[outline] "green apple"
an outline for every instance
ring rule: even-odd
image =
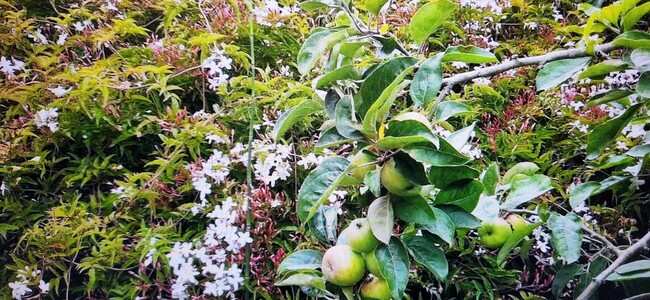
[[[401,173],[399,171],[396,166],[395,160],[392,158],[382,166],[380,174],[380,179],[382,184],[389,192],[399,196],[414,196],[420,194],[422,188],[420,185],[413,183],[409,180]]]
[[[321,269],[324,277],[330,283],[340,286],[352,286],[362,279],[366,271],[365,262],[363,256],[355,251],[348,245],[337,245],[327,250],[323,256]]]
[[[525,229],[528,225],[527,221],[522,217],[520,215],[514,214],[510,214],[505,220],[511,225],[514,231],[521,230]]]
[[[386,280],[382,279],[372,276],[371,280],[366,282],[362,284],[360,291],[360,295],[362,300],[390,300],[392,297],[390,288]]]
[[[377,277],[382,279],[384,278],[381,273],[379,263],[376,257],[375,252],[376,251],[371,251],[365,254],[365,262],[368,272]]]
[[[491,249],[496,249],[500,247],[505,243],[512,233],[512,230],[510,225],[507,221],[502,218],[495,218],[497,219],[487,220],[482,222],[481,226],[477,230],[479,234],[481,242],[484,247]]]
[[[362,150],[347,159],[351,162],[352,166],[353,165],[351,169],[351,173],[358,183],[362,183],[367,173],[371,171],[375,170],[376,166],[375,162],[376,158],[367,151]]]
[[[394,117],[393,120],[400,121],[412,120],[417,121],[425,125],[429,128],[433,127],[432,126],[430,122],[427,118],[427,117],[420,113],[416,112],[407,112],[401,114]]]
[[[374,235],[371,228],[369,220],[366,218],[357,218],[350,223],[348,227],[344,230],[345,232],[347,243],[354,251],[361,253],[366,253],[372,251],[379,245],[379,241]]]

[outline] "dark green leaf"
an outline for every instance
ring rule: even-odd
[[[420,225],[424,228],[440,237],[447,243],[452,244],[454,235],[454,223],[443,211],[434,209],[422,196],[412,196],[414,197],[395,198],[393,202],[393,208],[396,216],[403,221]],[[439,215],[435,212],[440,211]]]
[[[480,221],[474,216],[463,209],[457,206],[453,205],[439,205],[435,207],[445,212],[453,222],[455,228],[475,229],[480,226]]]
[[[413,70],[408,68],[396,77],[392,83],[388,85],[370,107],[365,114],[363,122],[363,130],[372,136],[376,136],[378,126],[387,119],[389,111],[397,96],[410,82],[404,80],[405,76]]]
[[[275,283],[276,286],[293,286],[291,285],[300,286],[306,286],[314,288],[321,290],[325,290],[325,281],[323,277],[312,274],[303,273],[299,273],[290,276],[282,281]]]
[[[499,168],[498,163],[494,162],[489,165],[484,174],[482,180],[485,189],[484,191],[485,195],[489,196],[494,195],[496,191],[496,187],[499,181]]]
[[[650,71],[642,74],[637,82],[636,93],[645,98],[650,98]]]
[[[348,170],[350,163],[346,158],[336,156],[328,158],[312,171],[310,173],[304,181],[300,189],[297,202],[297,208],[298,216],[302,222],[308,222],[313,216],[320,205],[324,203],[332,192],[338,185],[341,180]]]
[[[580,217],[573,213],[563,216],[556,213],[552,213],[548,221],[548,226],[552,233],[552,241],[555,251],[569,264],[575,262],[580,258],[583,233],[581,227],[582,223]]]
[[[483,186],[481,182],[477,180],[466,180],[455,182],[449,185],[443,190],[440,191],[436,196],[435,204],[451,204],[459,206],[469,212],[473,211],[477,204],[480,196],[483,191]]]
[[[528,236],[538,227],[544,223],[539,222],[532,224],[528,224],[525,228],[518,230],[513,231],[499,251],[497,255],[497,263],[500,265],[504,263],[507,258],[509,254],[524,238]]]
[[[605,123],[595,127],[589,137],[587,145],[587,159],[593,159],[599,156],[600,153],[613,142],[623,129],[634,117],[642,105],[642,102],[631,107],[622,115]]]
[[[471,108],[464,104],[459,102],[453,101],[444,101],[439,104],[436,108],[435,116],[437,121],[443,121],[455,116],[463,115],[471,112]]]
[[[338,132],[335,126],[321,133],[321,135],[316,147],[321,148],[325,148],[334,146],[339,145],[344,143],[348,143],[353,141],[353,139],[348,139],[338,133]]]
[[[650,47],[650,34],[644,32],[638,31],[628,31],[621,34],[614,39],[612,43],[617,46],[621,46],[629,48],[633,48]]]
[[[444,254],[434,242],[424,236],[416,236],[405,241],[409,252],[415,261],[421,265],[425,266],[438,280],[443,282],[446,281],[448,273],[448,263]]]
[[[471,160],[469,158],[461,154],[445,151],[441,149],[439,150],[432,147],[424,147],[418,146],[402,150],[405,152],[417,161],[428,164],[434,166],[460,166],[466,164]]]
[[[361,116],[365,116],[367,112],[384,91],[388,87],[406,70],[412,67],[417,61],[417,59],[409,57],[399,57],[386,62],[377,67],[366,79],[362,84],[359,91],[362,101],[358,104],[357,111]]]
[[[336,107],[336,128],[339,134],[347,138],[352,139],[360,139],[364,138],[364,137],[360,130],[360,124],[357,122],[352,101],[352,99],[348,94],[339,100]]]
[[[386,280],[390,288],[393,299],[401,299],[408,283],[409,275],[409,265],[410,265],[407,252],[404,246],[400,240],[392,236],[388,245],[384,244],[380,244],[375,250],[375,254],[380,267],[380,271],[382,275]]]
[[[277,120],[272,133],[273,140],[278,140],[285,132],[298,122],[304,120],[305,117],[323,110],[323,104],[319,102],[314,100],[309,99],[302,102],[296,106],[284,112]]]
[[[333,206],[325,207],[322,204],[309,222],[309,225],[312,231],[316,238],[325,243],[334,242],[337,240],[337,236],[336,229],[338,218],[337,207]]]
[[[313,250],[299,250],[287,256],[278,267],[277,272],[280,275],[286,274],[288,272],[294,271],[311,270],[315,270],[321,267],[322,262],[323,254],[317,251]]]
[[[325,29],[316,32],[309,36],[305,41],[298,54],[297,63],[297,67],[300,74],[304,75],[308,73],[333,45],[342,40],[346,39],[349,35],[348,30],[344,29],[343,30]]]
[[[566,288],[568,283],[574,277],[583,274],[583,266],[579,264],[571,264],[561,267],[557,272],[553,281],[552,288],[552,292],[555,297],[558,297],[562,291]]]
[[[550,178],[544,175],[535,175],[523,180],[519,180],[512,183],[512,187],[505,201],[502,205],[502,209],[513,209],[520,205],[529,201],[553,189]]]
[[[428,172],[428,176],[429,182],[433,184],[436,188],[443,189],[448,185],[460,180],[467,179],[476,179],[479,175],[479,171],[475,169],[468,166],[446,166],[442,167],[438,166],[432,166]]]
[[[585,107],[590,108],[595,107],[599,105],[604,104],[621,99],[625,98],[634,93],[633,91],[626,89],[615,89],[596,95],[590,99],[588,101]]]
[[[606,75],[612,72],[620,71],[628,69],[628,67],[626,63],[619,59],[610,59],[612,60],[607,60],[589,67],[579,75],[578,79],[592,78],[601,79]]]
[[[328,87],[340,80],[357,80],[361,78],[361,74],[357,71],[355,67],[351,65],[347,65],[339,68],[330,72],[320,76],[313,80],[313,89],[323,89]]]
[[[447,48],[442,59],[443,62],[454,61],[458,61],[466,63],[476,63],[478,64],[499,62],[495,55],[487,50],[483,49],[473,46],[454,46]]]
[[[379,197],[381,193],[380,174],[380,170],[376,169],[378,170],[374,170],[367,173],[364,179],[364,184],[366,184],[369,188],[369,189],[374,196]]]
[[[597,182],[587,182],[574,187],[570,192],[569,200],[571,207],[574,208],[578,206],[590,197],[592,193],[599,189],[601,185]]]

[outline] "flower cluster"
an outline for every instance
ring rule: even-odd
[[[286,24],[282,21],[286,18],[300,11],[300,9],[297,5],[291,6],[282,6],[275,0],[264,0],[262,4],[256,6],[253,10],[253,14],[258,24],[266,26],[275,26],[280,27]]]
[[[15,76],[16,72],[19,71],[24,70],[24,62],[13,58],[9,59],[8,60],[5,56],[1,56],[3,57],[0,57],[0,72],[3,72],[7,77],[11,77]]]
[[[231,162],[230,158],[222,152],[215,149],[212,154],[207,160],[195,162],[188,165],[186,167],[190,172],[194,189],[200,193],[201,204],[194,207],[192,211],[196,214],[200,208],[204,208],[207,204],[207,200],[206,196],[212,193],[212,184],[219,184],[225,181],[230,171],[228,168]]]
[[[229,197],[219,205],[215,205],[214,210],[206,216],[213,220],[201,241],[196,243],[186,242],[177,242],[167,256],[174,275],[174,282],[171,288],[172,298],[177,299],[188,299],[188,288],[199,285],[199,278],[203,284],[203,296],[224,297],[233,298],[243,283],[242,271],[236,263],[231,263],[245,246],[253,241],[248,232],[243,232],[237,225],[237,204]]]
[[[37,128],[48,127],[50,131],[55,132],[59,129],[58,116],[58,108],[51,108],[49,109],[42,109],[35,114],[34,118]]]
[[[289,178],[293,169],[291,163],[293,154],[292,147],[288,145],[277,144],[268,139],[257,139],[253,141],[253,157],[254,161],[253,166],[255,179],[274,188],[278,180],[285,180]],[[247,159],[246,154],[246,146],[238,142],[230,153],[236,157],[238,161],[245,164]]]
[[[11,282],[10,281],[9,286],[12,290],[12,297],[15,299],[22,299],[28,294],[32,293],[32,288],[30,288],[30,282],[34,282],[38,279],[41,278],[38,282],[38,286],[37,287],[41,294],[47,294],[50,288],[49,283],[42,280],[41,272],[41,271],[37,269],[32,270],[27,265],[23,270],[19,270],[17,275],[18,279],[17,281]]]
[[[225,51],[221,49],[213,48],[210,56],[204,60],[201,66],[207,73],[207,79],[209,84],[209,88],[213,90],[217,90],[219,86],[224,85],[228,83],[229,75],[225,73],[225,70],[229,70],[232,69],[232,59],[231,59],[225,55]]]

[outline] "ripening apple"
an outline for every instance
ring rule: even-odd
[[[505,243],[512,233],[512,230],[510,225],[507,221],[502,218],[495,218],[497,219],[487,220],[482,222],[481,226],[477,230],[480,236],[480,240],[484,247],[491,249],[496,249],[500,247]]]
[[[514,231],[521,230],[525,229],[526,228],[528,224],[526,220],[522,217],[520,215],[514,214],[510,214],[505,220],[511,225]]]
[[[376,166],[373,162],[375,162],[376,158],[367,152],[363,150],[348,158],[353,166],[351,170],[351,173],[358,183],[362,183],[367,173],[371,171],[375,170]]]
[[[383,279],[384,278],[381,273],[379,263],[376,257],[375,252],[376,251],[371,251],[365,254],[365,261],[366,267],[369,273],[370,273],[376,277]]]
[[[409,180],[401,173],[399,171],[396,166],[395,160],[391,158],[382,166],[380,174],[380,178],[381,182],[386,189],[390,192],[396,195],[401,196],[414,196],[420,194],[422,188],[420,185],[413,183]]]
[[[363,256],[355,251],[348,245],[338,245],[332,247],[326,251],[323,257],[321,267],[323,275],[327,281],[339,286],[352,286],[362,279],[366,271],[365,262]]]
[[[358,218],[353,220],[345,230],[346,240],[348,245],[355,251],[361,253],[366,253],[372,251],[379,245],[379,241],[374,235],[371,228],[369,220],[366,218]]]
[[[360,291],[360,295],[362,300],[390,300],[392,297],[390,288],[386,280],[372,276],[371,280],[366,282],[362,284]]]

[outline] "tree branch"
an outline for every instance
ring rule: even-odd
[[[611,273],[612,273],[621,265],[626,262],[647,246],[650,245],[650,231],[646,235],[631,246],[625,250],[621,252],[617,259],[606,269],[598,275],[576,299],[577,300],[587,300],[596,292],[599,287]]]
[[[619,257],[624,253],[618,247],[613,244],[605,237],[591,229],[587,226],[586,225],[582,225],[582,230],[584,231],[592,237],[600,241],[601,242],[611,251],[618,257]]]
[[[650,293],[645,293],[624,299],[625,300],[646,300],[650,299]]]
[[[442,83],[446,86],[440,93],[433,107],[442,101],[449,93],[454,85],[459,84],[481,77],[487,77],[502,73],[508,70],[524,66],[542,64],[556,60],[592,56],[585,47],[572,49],[555,51],[543,55],[528,57],[514,59],[496,65],[458,74],[447,78],[443,79]],[[610,43],[595,46],[595,53],[600,52],[608,52],[620,48]],[[429,112],[429,118],[433,114]]]

